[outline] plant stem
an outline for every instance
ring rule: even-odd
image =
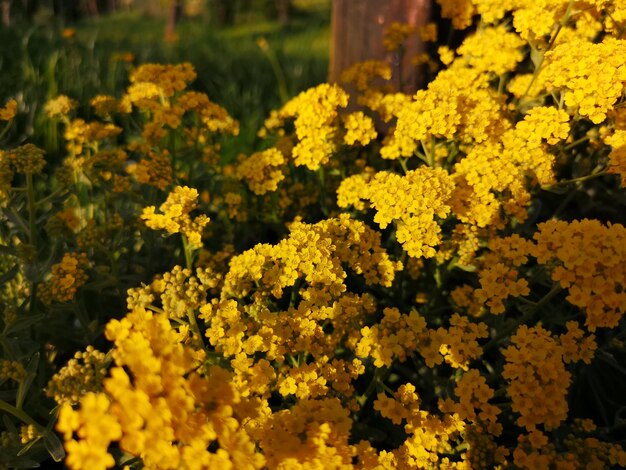
[[[584,176],[567,180],[563,180],[559,181],[554,184],[550,185],[542,186],[542,189],[549,189],[555,187],[573,183],[577,183],[603,176],[609,173],[607,169],[599,172]]]
[[[31,425],[35,426],[39,430],[44,429],[34,420],[27,414],[23,411],[19,409],[0,399],[0,409],[11,414],[25,423]]]
[[[37,244],[36,211],[36,203],[34,191],[34,186],[32,174],[28,173],[26,174],[27,186],[28,207],[29,217],[29,239],[30,243],[36,251]]]
[[[541,55],[539,62],[527,87],[523,95],[519,98],[518,102],[521,102],[523,98],[527,96],[531,89],[539,74],[543,67],[546,53],[551,50],[554,45],[557,38],[563,27],[567,22],[571,15],[571,11],[574,1],[575,0],[570,0],[565,13],[559,22],[558,26],[556,31],[552,37],[547,48]]]
[[[522,324],[529,320],[544,306],[553,298],[560,293],[564,289],[558,284],[554,284],[551,290],[530,309],[523,314],[519,319],[509,326],[503,329],[500,334],[491,340],[483,347],[483,351],[486,351],[499,343],[503,339],[507,337],[511,334]]]

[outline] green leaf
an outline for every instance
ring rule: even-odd
[[[0,253],[3,254],[11,255],[15,255],[15,250],[12,248],[8,246],[2,245],[0,245]]]
[[[19,271],[19,266],[16,264],[8,271],[0,276],[0,285],[5,283],[11,280],[16,276]]]
[[[41,436],[40,436],[33,439],[26,444],[20,450],[17,454],[18,457],[23,455],[27,453],[41,438]]]
[[[18,458],[11,458],[8,463],[10,468],[20,469],[33,468],[39,468],[40,464],[35,460],[25,457]]]
[[[17,428],[16,427],[9,417],[5,414],[4,413],[2,417],[3,419],[3,423],[5,427],[6,430],[14,434],[18,434]]]
[[[33,355],[26,369],[27,374],[26,377],[20,384],[18,391],[16,403],[17,404],[17,408],[21,409],[25,398],[33,381],[36,376],[37,369],[39,364],[39,360],[40,354],[38,352]]]
[[[65,456],[65,452],[61,441],[57,435],[53,431],[49,431],[44,434],[43,439],[45,447],[48,452],[52,458],[55,462],[59,462],[63,460]]]
[[[43,321],[46,315],[44,314],[40,314],[36,315],[32,315],[20,317],[6,329],[6,334],[14,334],[19,332],[35,324],[39,323]]]

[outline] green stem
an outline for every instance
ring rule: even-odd
[[[188,320],[193,332],[198,338],[204,349],[205,346],[204,341],[198,324],[196,318],[194,310],[188,307],[187,312],[187,316]],[[183,249],[185,257],[186,266],[191,272],[193,265],[193,249],[190,245],[185,235],[181,234],[183,245]]]
[[[66,190],[62,188],[59,188],[47,196],[43,198],[38,201],[36,201],[36,206],[40,206],[40,207],[44,205],[52,200],[60,194]]]
[[[29,237],[30,243],[36,251],[37,243],[36,216],[36,203],[34,191],[34,186],[32,174],[28,173],[26,174],[27,184],[28,208],[29,216]]]
[[[527,322],[553,298],[560,293],[564,289],[558,284],[554,284],[551,290],[530,309],[512,324],[502,330],[496,337],[491,340],[483,347],[483,351],[487,351],[496,345],[502,340],[511,334],[521,325]]]
[[[201,344],[203,349],[205,349],[205,343],[198,324],[196,318],[194,310],[188,307],[187,312],[187,317],[189,321],[191,327],[194,333],[198,338]]]
[[[434,166],[434,157],[428,149],[422,140],[420,140],[420,143],[422,147],[424,154],[426,158],[427,165],[431,167],[432,169]]]
[[[11,414],[25,423],[31,425],[35,426],[40,432],[43,428],[27,414],[23,411],[11,405],[3,400],[0,400],[0,409]]]
[[[573,183],[577,183],[603,176],[609,173],[608,170],[604,170],[597,173],[595,173],[581,177],[567,180],[563,180],[559,181],[554,184],[550,185],[542,186],[542,189],[549,189],[554,187],[561,186]]]
[[[185,263],[186,267],[190,270],[192,270],[193,266],[193,250],[189,244],[187,238],[184,234],[181,234],[182,241],[183,245],[183,250],[185,259]]]
[[[10,119],[6,124],[2,131],[0,131],[0,138],[1,140],[8,131],[11,125],[12,121]]]
[[[571,15],[571,10],[575,0],[570,0],[568,6],[564,15],[559,23],[556,31],[552,37],[546,50],[542,53],[538,64],[534,72],[530,82],[527,87],[523,95],[519,98],[518,102],[521,102],[523,98],[527,96],[536,80],[539,74],[543,67],[545,59],[545,54],[552,49],[559,34],[569,19]]]
[[[563,150],[566,151],[571,149],[579,144],[590,140],[590,138],[589,136],[585,136],[581,138],[580,138],[569,144],[565,146]]]
[[[263,40],[263,41],[258,43],[261,50],[267,58],[277,81],[278,86],[278,90],[280,98],[283,103],[287,102],[289,98],[289,94],[287,90],[287,85],[285,76],[283,71],[273,50],[272,50],[267,42]]]
[[[378,389],[380,384],[382,384],[391,373],[390,369],[385,367],[381,368],[377,368],[374,373],[374,375],[364,394],[359,397],[358,401],[361,406],[365,405],[365,404],[374,392]]]
[[[408,168],[406,162],[407,159],[400,157],[398,160],[402,169],[405,175],[408,171]]]

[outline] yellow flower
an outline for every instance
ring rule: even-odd
[[[11,98],[4,107],[0,108],[0,120],[5,121],[10,121],[16,115],[17,111],[17,101]]]
[[[278,185],[285,177],[282,167],[286,164],[286,160],[282,153],[276,148],[272,148],[264,151],[255,153],[239,163],[236,169],[236,176],[240,179],[244,180],[255,194],[261,195],[278,189]]]
[[[556,429],[567,416],[568,406],[566,397],[571,380],[571,375],[565,368],[563,361],[563,349],[550,335],[548,331],[539,326],[530,328],[522,324],[511,338],[511,345],[503,351],[506,362],[501,376],[509,382],[507,391],[512,401],[512,410],[520,415],[516,422],[530,431],[535,430],[537,425],[542,424],[547,430]]]
[[[396,51],[402,47],[407,39],[416,32],[416,28],[409,24],[397,22],[394,22],[385,29],[383,40],[383,45],[387,51],[391,52]]]
[[[64,95],[59,95],[57,98],[49,100],[44,107],[44,109],[50,118],[64,118],[68,116],[71,110],[75,108],[76,102]]]
[[[364,146],[368,144],[377,137],[377,133],[375,129],[373,120],[360,111],[359,111],[348,114],[344,118],[344,125],[346,132],[344,136],[344,143],[348,145],[353,145],[358,142],[359,144]]]
[[[177,186],[173,191],[169,193],[167,199],[159,208],[162,214],[157,214],[155,206],[148,206],[142,211],[141,219],[144,220],[147,226],[155,230],[164,229],[171,234],[180,232],[186,237],[192,247],[199,248],[202,246],[202,230],[209,223],[210,219],[205,215],[199,215],[192,219],[189,214],[197,208],[198,193],[196,189],[190,188],[186,186]]]

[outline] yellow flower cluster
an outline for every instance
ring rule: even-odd
[[[437,23],[431,22],[423,26],[418,29],[418,33],[421,40],[425,42],[434,42],[437,40],[438,32],[438,28]]]
[[[261,244],[232,259],[222,295],[237,297],[248,295],[256,284],[257,292],[280,298],[285,288],[293,286],[298,278],[302,277],[312,289],[325,291],[331,295],[339,295],[347,290],[344,281],[346,274],[341,263],[345,262],[357,274],[362,274],[368,284],[391,285],[396,271],[402,269],[402,265],[392,262],[381,245],[380,234],[363,223],[352,219],[343,213],[338,219],[330,219],[311,225],[298,222],[291,225],[289,237],[274,246]]]
[[[404,384],[399,387],[392,398],[387,396],[383,393],[379,393],[373,407],[396,425],[405,422],[404,429],[408,436],[400,447],[390,452],[381,451],[378,457],[378,466],[374,465],[367,468],[467,468],[463,462],[451,462],[449,458],[439,456],[450,453],[454,437],[465,427],[456,415],[447,414],[440,418],[420,408],[420,400],[416,392],[415,386],[411,384]]]
[[[406,40],[416,32],[416,28],[409,24],[397,22],[393,22],[388,26],[384,32],[383,41],[383,45],[387,51],[393,52],[402,48]]]
[[[30,175],[37,174],[41,172],[45,166],[45,160],[43,156],[45,152],[32,144],[26,144],[11,150],[0,154],[1,159],[7,158],[12,166],[15,172]]]
[[[549,90],[564,90],[564,103],[574,111],[590,119],[593,123],[598,124],[606,119],[606,113],[613,108],[616,102],[623,94],[623,84],[626,80],[626,66],[623,61],[626,56],[626,40],[617,39],[609,37],[597,44],[582,40],[565,42],[556,46],[553,50],[546,53],[546,66],[541,72],[543,82]]]
[[[350,432],[349,410],[342,407],[339,400],[330,398],[319,400],[301,400],[290,410],[282,410],[273,414],[262,429],[266,432],[259,435],[260,447],[267,457],[267,468],[321,469],[326,467],[335,468],[350,468],[354,450],[348,443]]]
[[[460,61],[452,67],[439,73],[435,79],[429,83],[428,89],[418,91],[411,102],[397,111],[397,122],[395,131],[387,140],[381,151],[381,156],[386,159],[393,159],[413,156],[419,143],[427,154],[431,153],[432,138],[451,140],[457,137],[463,142],[482,142],[488,139],[495,139],[510,127],[509,121],[503,117],[503,103],[496,99],[488,89],[488,74],[483,73],[479,68],[470,68]]]
[[[159,295],[163,311],[171,318],[180,318],[192,311],[197,310],[205,299],[207,288],[214,288],[222,277],[217,275],[210,269],[197,268],[193,276],[191,269],[175,266],[172,270],[155,279],[150,286],[149,290],[145,290],[141,293],[149,296],[146,302],[134,302],[132,306],[138,305],[147,307],[153,301],[152,294]]]
[[[256,152],[238,164],[236,170],[236,174],[238,178],[244,180],[248,185],[251,191],[258,195],[262,195],[268,192],[272,192],[278,190],[278,185],[285,177],[284,172],[282,167],[286,164],[286,160],[281,151],[275,148],[271,148],[261,152]]]
[[[451,399],[440,400],[439,407],[442,411],[450,413],[456,413],[462,421],[468,420],[473,423],[478,427],[490,434],[498,436],[502,433],[502,426],[498,421],[498,415],[502,412],[498,406],[488,403],[494,396],[494,390],[486,384],[486,380],[477,369],[466,370],[458,382],[455,388],[455,394],[459,399],[458,403]]]
[[[117,419],[111,415],[111,404],[106,395],[89,392],[81,400],[81,408],[75,412],[68,403],[60,408],[57,430],[64,435],[67,457],[65,463],[71,469],[77,469],[90,468],[96,470],[114,467],[115,462],[113,458],[107,451],[108,447],[112,441],[120,438],[122,434],[122,429]],[[79,436],[79,441],[72,438],[75,433]]]
[[[86,270],[90,264],[85,253],[65,253],[61,261],[51,267],[51,277],[44,283],[39,284],[39,295],[45,303],[60,302],[68,302],[73,300],[79,288],[88,281],[88,277]]]
[[[521,48],[526,44],[517,34],[510,32],[503,26],[481,28],[474,34],[468,37],[457,50],[456,52],[467,65],[481,72],[489,72],[499,75],[512,71],[516,68],[517,64],[523,60],[524,56]]]
[[[183,63],[173,65],[151,64],[144,64],[136,68],[130,75],[130,80],[132,84],[145,83],[155,84],[166,97],[171,97],[177,92],[184,90],[196,77],[196,73],[191,63]]]
[[[348,94],[339,85],[322,84],[303,92],[288,102],[265,123],[265,128],[270,131],[282,126],[285,120],[294,119],[295,133],[297,142],[292,151],[292,157],[296,166],[304,166],[314,171],[328,162],[336,147],[335,135],[338,130],[336,120],[338,113],[338,108],[345,108],[348,103]]]
[[[66,146],[70,155],[77,156],[88,150],[96,151],[99,143],[107,139],[111,139],[121,133],[122,129],[110,123],[92,122],[86,122],[82,119],[75,119],[68,123],[63,135],[67,142]]]
[[[67,403],[73,405],[79,402],[80,398],[89,392],[97,392],[101,391],[101,382],[105,375],[107,362],[105,354],[95,349],[91,346],[88,346],[85,351],[76,352],[73,358],[68,361],[66,365],[55,374],[46,387],[46,392],[47,396],[52,397],[59,404]]]
[[[391,67],[387,62],[375,60],[366,60],[355,64],[341,72],[340,81],[343,83],[353,84],[358,91],[365,92],[371,88],[373,81],[387,81],[391,79],[392,75]]]
[[[372,327],[365,327],[361,329],[361,338],[356,346],[355,352],[357,356],[362,358],[371,357],[375,367],[390,367],[394,361],[404,362],[407,358],[407,353],[413,352],[417,347],[419,339],[426,327],[426,322],[415,310],[408,314],[402,314],[395,308],[385,308],[383,314],[383,319]]]
[[[586,364],[591,364],[597,348],[596,338],[594,334],[585,335],[585,333],[579,326],[578,322],[569,320],[566,324],[567,332],[559,336],[559,340],[563,350],[563,362],[568,363],[582,361]]]
[[[62,118],[67,119],[69,113],[78,105],[75,101],[64,95],[60,95],[55,98],[48,101],[45,106],[44,109],[50,118]]]
[[[474,0],[437,0],[437,2],[441,7],[441,15],[452,20],[452,26],[456,29],[463,29],[467,27],[471,24],[473,16],[476,14],[476,8]]]
[[[567,301],[584,310],[586,318],[585,325],[592,332],[601,327],[614,328],[618,325],[626,309],[626,293],[624,289],[626,282],[626,229],[620,224],[606,226],[596,220],[584,220],[570,222],[552,220],[538,225],[538,230],[534,236],[536,243],[531,249],[530,253],[540,263],[550,267],[552,279],[568,291]]]
[[[454,213],[463,221],[482,227],[492,225],[501,228],[504,222],[501,211],[523,221],[526,217],[525,209],[531,197],[525,187],[525,176],[533,176],[540,184],[548,184],[554,181],[554,157],[546,147],[546,143],[552,145],[567,137],[569,130],[569,117],[564,111],[551,107],[538,107],[532,109],[514,128],[501,135],[500,142],[486,142],[473,148],[453,169],[458,188],[452,204]]]
[[[119,102],[113,96],[105,95],[98,95],[90,100],[90,104],[94,109],[95,112],[99,117],[104,118],[110,117],[113,114],[121,111]]]
[[[40,437],[40,433],[34,425],[30,424],[21,426],[20,431],[20,440],[22,444],[26,444],[35,439]]]
[[[198,215],[193,220],[189,214],[197,208],[198,193],[196,189],[190,188],[186,186],[177,186],[174,190],[169,193],[166,200],[159,208],[162,214],[157,214],[155,206],[149,206],[143,209],[141,217],[149,228],[156,230],[164,229],[170,234],[181,233],[189,242],[192,247],[199,248],[202,246],[202,230],[209,223],[210,219],[205,215]]]
[[[364,146],[368,144],[377,137],[377,133],[374,127],[374,123],[372,119],[361,111],[357,111],[349,114],[344,117],[344,122],[345,134],[343,139],[345,144],[351,146],[358,142],[359,144]]]
[[[448,202],[451,197],[454,186],[453,180],[445,169],[422,167],[413,171],[409,171],[403,176],[385,171],[378,172],[372,178],[367,187],[367,191],[359,197],[369,200],[376,213],[374,220],[383,229],[393,222],[397,223],[397,239],[411,257],[432,257],[436,254],[435,247],[441,243],[441,229],[435,218],[445,219],[451,211]]]
[[[341,208],[347,208],[351,206],[358,210],[365,210],[365,202],[362,198],[368,192],[369,182],[375,173],[374,168],[368,167],[365,172],[347,177],[342,180],[337,189],[337,205]]]
[[[4,121],[8,121],[12,120],[15,116],[17,112],[17,101],[11,98],[5,105],[5,106],[0,108],[0,120]]]
[[[518,276],[519,272],[502,263],[496,263],[486,266],[480,273],[480,283],[481,287],[474,292],[477,302],[486,304],[492,314],[501,314],[505,312],[505,307],[504,302],[509,296],[513,297],[526,296],[530,293],[530,289],[527,280]]]
[[[619,129],[605,139],[606,143],[612,147],[612,149],[608,156],[609,160],[609,172],[617,174],[620,176],[621,186],[626,188],[626,130]]]
[[[225,108],[214,103],[203,93],[191,91],[186,91],[177,97],[177,106],[181,108],[183,112],[194,111],[209,132],[236,135],[239,133],[239,123],[229,115]],[[195,137],[192,132],[189,137]],[[200,140],[205,140],[205,136]]]
[[[165,190],[173,181],[172,166],[169,150],[165,149],[160,152],[149,150],[144,153],[142,151],[142,156],[138,162],[128,164],[125,170],[130,175],[139,183],[153,186],[161,190]],[[139,150],[131,147],[129,150]]]
[[[104,382],[105,393],[98,394],[88,393],[81,399],[79,410],[75,411],[67,404],[62,406],[57,429],[65,434],[67,457],[66,463],[71,469],[113,467],[114,460],[107,450],[112,441],[118,441],[121,450],[140,457],[146,466],[165,469],[186,468],[262,468],[266,460],[258,452],[237,418],[243,412],[242,418],[255,416],[254,404],[235,409],[241,399],[229,382],[229,373],[218,367],[212,366],[202,375],[195,371],[198,364],[191,351],[180,343],[182,336],[173,329],[165,316],[153,314],[142,309],[136,309],[123,320],[110,322],[106,330],[107,337],[116,343],[113,354],[116,366],[111,369],[109,377]],[[217,451],[208,450],[214,442]],[[78,440],[71,438],[76,432]]]
[[[511,338],[511,345],[501,352],[506,360],[501,376],[508,381],[507,392],[512,401],[512,410],[520,415],[517,420],[517,424],[524,427],[529,431],[535,430],[538,425],[543,425],[546,430],[556,429],[566,417],[568,412],[567,395],[568,389],[571,382],[571,375],[566,369],[563,360],[563,349],[550,335],[548,331],[539,326],[529,328],[522,324]]]
[[[0,379],[5,380],[11,379],[16,382],[20,382],[26,378],[26,371],[21,363],[22,362],[2,359],[0,362]]]
[[[341,264],[346,264],[354,274],[362,276],[367,284],[391,285],[396,270],[401,269],[401,265],[392,262],[380,245],[380,234],[360,222],[344,216],[314,225],[292,223],[290,236],[276,245],[260,245],[233,258],[225,278],[221,301],[215,300],[200,307],[201,317],[207,325],[206,335],[216,350],[229,358],[244,352],[252,359],[262,352],[268,360],[284,361],[287,354],[309,353],[323,362],[322,357],[332,357],[338,344],[350,335],[355,343],[360,337],[353,327],[376,309],[370,295],[357,295],[349,293],[344,282],[348,274]],[[278,301],[284,297],[287,288],[289,304],[286,310],[269,309],[263,300],[272,297]],[[250,297],[255,301],[250,305],[240,304],[233,299]],[[288,379],[283,386],[285,391],[291,390]],[[333,333],[325,333],[330,328]]]
[[[488,336],[487,324],[481,323],[475,323],[468,317],[455,313],[450,317],[450,328],[429,329],[427,336],[423,337],[418,347],[419,353],[424,357],[426,364],[430,367],[440,364],[444,361],[454,368],[468,370],[470,362],[480,357],[482,353],[482,349],[477,340]]]

